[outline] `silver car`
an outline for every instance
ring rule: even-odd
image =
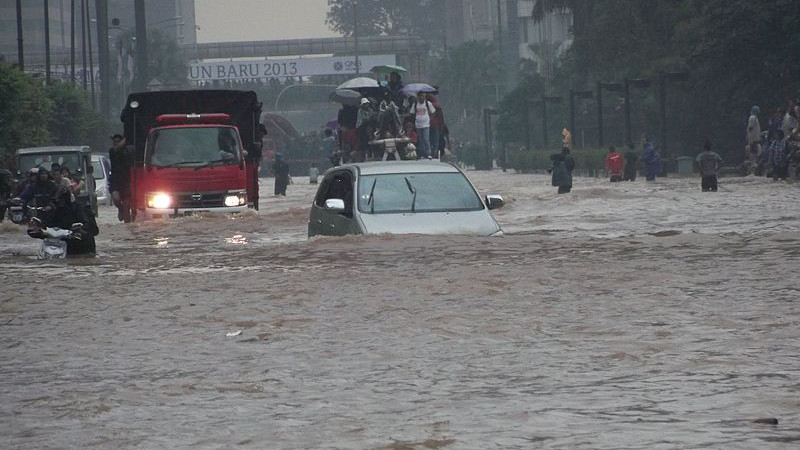
[[[400,234],[460,234],[499,235],[503,232],[489,211],[503,206],[502,196],[490,195],[483,200],[462,171],[450,164],[424,160],[403,162],[393,161],[350,164],[337,167],[328,170],[318,188],[310,213],[308,229],[309,236],[322,235],[375,234],[383,233]]]

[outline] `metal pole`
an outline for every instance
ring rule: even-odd
[[[95,110],[97,106],[96,103],[94,70],[93,53],[91,33],[90,7],[89,0],[84,0],[87,2],[86,9],[87,38],[88,51],[89,59],[89,73],[91,85],[91,95],[92,105]]]
[[[544,94],[542,94],[541,103],[542,101],[542,112],[543,132],[542,130],[544,147],[548,146],[547,122],[547,114],[546,99]]]
[[[51,84],[51,66],[50,43],[50,31],[49,8],[49,0],[44,0],[44,27],[45,49],[45,82],[47,85]]]
[[[95,5],[97,21],[97,31],[99,63],[100,89],[100,112],[103,117],[109,117],[110,111],[110,83],[111,79],[110,72],[109,49],[108,38],[108,17],[107,0],[96,0]]]
[[[667,154],[667,143],[666,108],[666,77],[663,72],[659,74],[659,77],[660,120],[661,124],[661,139],[662,151],[666,157]]]
[[[70,3],[70,69],[70,73],[72,85],[74,86],[76,82],[75,71],[75,4],[75,0],[71,0]]]
[[[628,78],[626,77],[624,81],[624,104],[625,126],[625,131],[626,143],[632,142],[632,136],[630,110],[630,83]]]
[[[147,48],[148,44],[147,40],[146,19],[145,15],[146,13],[144,0],[135,0],[135,21],[136,37],[135,64],[134,91],[145,91],[148,81],[148,61]]]
[[[570,89],[569,103],[570,111],[570,129],[574,136],[575,132],[576,134],[575,121],[575,115],[574,108],[575,110],[574,101],[575,94],[574,90]]]
[[[357,1],[353,0],[353,12],[354,28],[353,32],[354,42],[355,64],[356,68],[356,75],[360,74],[360,66],[358,44],[358,24],[357,5]]]
[[[600,82],[597,82],[597,100],[598,122],[598,147],[602,148],[604,144],[604,135],[603,130],[604,126],[603,121],[603,114],[602,91],[602,87]]]
[[[526,150],[530,151],[531,147],[530,119],[529,116],[529,107],[530,103],[526,98],[525,102],[524,115],[524,124],[523,126],[526,145]]]
[[[86,72],[87,65],[86,42],[86,0],[81,0],[81,34],[82,56],[82,86],[85,91],[88,87],[87,80],[87,70]]]
[[[16,0],[16,9],[17,31],[18,53],[18,65],[20,70],[24,72],[24,60],[23,37],[22,7],[21,0]]]

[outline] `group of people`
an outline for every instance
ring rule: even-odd
[[[14,198],[24,207],[36,211],[35,216],[37,220],[32,221],[27,233],[36,238],[42,238],[42,227],[53,227],[72,230],[78,238],[67,242],[67,253],[71,255],[78,254],[92,254],[96,251],[94,238],[99,232],[91,206],[79,198],[84,182],[80,177],[70,178],[70,173],[67,167],[62,167],[55,162],[48,171],[44,166],[35,167],[29,170],[27,178],[17,186]]]
[[[661,159],[653,144],[647,136],[643,135],[641,141],[643,149],[641,158],[636,152],[632,143],[628,144],[628,150],[624,155],[618,152],[614,146],[609,147],[605,163],[611,182],[630,181],[635,181],[640,160],[643,167],[647,181],[653,181],[663,171]],[[558,194],[569,193],[572,187],[572,173],[575,167],[575,159],[571,156],[572,142],[572,134],[566,126],[562,129],[562,148],[561,152],[550,156],[552,164],[548,171],[552,176],[552,185],[558,187]]]
[[[746,149],[747,167],[749,172],[758,175],[764,175],[775,180],[788,178],[790,165],[794,162],[796,166],[800,167],[800,107],[800,100],[790,100],[786,108],[773,110],[768,120],[766,132],[762,128],[759,118],[760,110],[759,106],[753,106],[748,117],[746,133]]]
[[[333,165],[338,165],[343,163],[384,160],[407,160],[439,158],[445,149],[449,133],[445,124],[443,110],[434,94],[422,92],[407,96],[401,77],[398,72],[391,72],[387,83],[381,89],[374,89],[361,98],[358,106],[343,105],[339,112],[338,119],[339,128],[336,137],[332,131],[326,133],[326,139],[323,144]]]

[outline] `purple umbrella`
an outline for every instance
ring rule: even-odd
[[[338,121],[337,119],[333,119],[327,122],[325,127],[334,131],[336,131],[339,127],[340,126]]]

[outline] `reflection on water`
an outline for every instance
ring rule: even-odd
[[[692,448],[781,449],[800,440],[800,404],[796,396],[800,349],[796,334],[800,310],[795,272],[800,265],[798,217],[790,207],[776,213],[770,208],[797,195],[788,189],[759,209],[754,199],[742,200],[739,211],[724,197],[697,197],[678,179],[650,200],[651,216],[639,218],[637,196],[651,193],[647,184],[626,185],[614,199],[631,220],[604,225],[586,211],[603,216],[606,201],[576,187],[577,196],[565,198],[530,184],[538,178],[476,175],[481,191],[505,194],[510,205],[496,214],[503,227],[521,232],[500,238],[449,236],[384,236],[305,239],[305,208],[314,192],[309,186],[291,185],[288,199],[264,199],[260,215],[204,217],[125,225],[114,223],[111,209],[103,210],[98,258],[43,263],[10,252],[39,242],[13,233],[0,234],[3,288],[0,294],[0,431],[6,448],[351,448],[355,449],[496,448],[612,449]],[[732,223],[743,224],[738,232],[693,232]],[[602,228],[625,228],[624,238],[595,237]],[[692,219],[696,207],[729,222],[715,225],[708,216]],[[779,418],[778,425],[756,419]]]

